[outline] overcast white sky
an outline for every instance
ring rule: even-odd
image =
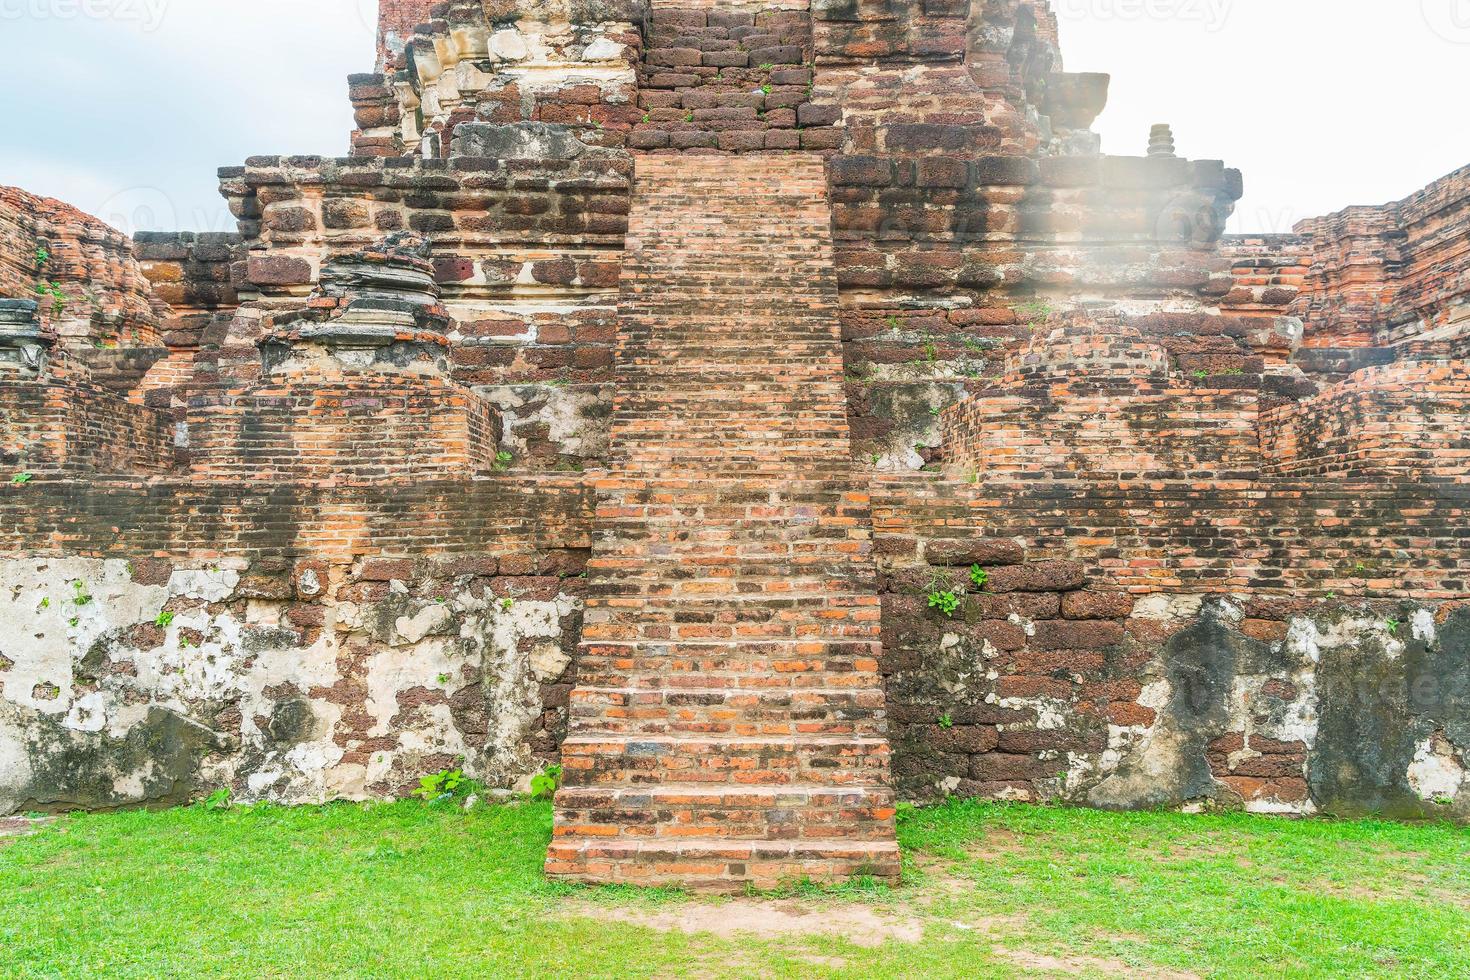
[[[1182,156],[1222,159],[1245,172],[1246,190],[1231,231],[1287,231],[1296,220],[1354,204],[1376,204],[1395,199],[1470,161],[1466,103],[1470,87],[1470,0],[1056,0],[1068,70],[1111,72],[1113,95],[1098,125],[1107,153],[1142,154],[1152,122],[1172,122]],[[344,76],[372,68],[376,0],[0,0],[0,85],[7,108],[0,138],[0,181],[70,201],[131,231],[158,228],[230,231],[234,225],[217,194],[214,169],[262,153],[344,154],[351,123]]]

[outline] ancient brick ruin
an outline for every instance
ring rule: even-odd
[[[1222,236],[1243,179],[1220,162],[1181,158],[1166,126],[1139,136],[1138,156],[1104,155],[1090,126],[1106,102],[1107,76],[1063,72],[1055,17],[1042,0],[775,0],[383,0],[377,73],[349,80],[357,124],[346,157],[255,157],[219,173],[239,234],[122,235],[64,205],[0,188],[0,195],[0,623],[0,811],[169,804],[227,785],[238,799],[296,802],[402,796],[425,774],[456,766],[493,787],[518,787],[551,762],[565,767],[547,870],[565,878],[710,887],[897,873],[895,802],[955,795],[1120,807],[1239,807],[1258,812],[1470,818],[1470,167],[1398,203],[1303,222],[1292,236]]]

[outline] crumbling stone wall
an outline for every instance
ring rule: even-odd
[[[899,788],[909,796],[975,795],[1108,806],[1242,806],[1258,812],[1465,816],[1463,747],[1466,700],[1465,585],[1470,563],[1453,527],[1467,500],[1459,488],[1386,489],[1381,482],[1328,488],[1318,483],[1272,483],[1262,491],[1153,483],[1148,508],[1137,507],[1138,483],[1034,488],[1023,483],[957,484],[892,475],[875,484],[874,515],[884,587],[884,663]],[[931,608],[927,598],[939,590],[959,597],[955,616]],[[1292,528],[1292,534],[1263,539],[1254,527]]]
[[[319,560],[136,561],[38,558],[0,560],[0,622],[12,637],[0,666],[1,810],[179,803],[210,787],[231,786],[241,799],[299,802],[405,794],[423,772],[459,766],[495,785],[510,785],[534,770],[554,749],[581,605],[571,563],[554,575],[520,575],[509,561],[502,576],[495,557],[452,563],[372,560],[335,564]]]
[[[67,345],[79,349],[94,347],[142,347],[156,344],[158,319],[164,308],[154,295],[135,258],[126,235],[60,201],[29,194],[17,188],[0,186],[0,295],[37,299],[42,320],[52,324]],[[49,291],[37,293],[38,285]]]
[[[504,476],[472,486],[423,484],[393,491],[363,488],[315,494],[279,487],[243,495],[232,485],[152,486],[36,481],[33,495],[5,495],[0,570],[0,620],[10,638],[0,645],[0,810],[114,806],[174,802],[226,785],[242,798],[289,802],[401,795],[424,773],[456,765],[494,785],[511,786],[555,756],[572,681],[589,532],[589,504],[584,488],[565,482],[526,483]]]
[[[978,795],[1111,806],[1237,806],[1268,812],[1470,817],[1466,516],[1464,171],[1400,203],[1303,223],[1294,235],[1220,239],[1243,179],[1221,162],[1182,159],[1163,130],[1135,158],[1103,155],[1090,125],[1106,101],[1107,77],[1065,72],[1055,17],[1038,2],[426,2],[384,2],[378,73],[353,77],[351,157],[255,157],[220,172],[239,235],[121,237],[71,213],[50,234],[71,278],[103,283],[101,313],[70,324],[0,325],[0,462],[31,477],[0,489],[0,638],[0,809],[174,802],[225,784],[249,800],[390,797],[449,764],[506,787],[558,755],[574,680],[586,568],[610,451],[628,215],[646,156],[796,152],[825,162],[842,364],[853,456],[870,495],[893,769],[902,796]],[[0,296],[32,296],[37,226],[0,196]],[[45,347],[41,378],[22,361]]]

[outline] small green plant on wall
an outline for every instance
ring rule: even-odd
[[[475,782],[464,775],[462,769],[457,768],[452,770],[446,770],[421,777],[417,788],[412,791],[411,796],[419,798],[429,805],[439,804],[468,796],[478,787]]]
[[[928,596],[928,606],[932,609],[937,609],[948,618],[953,618],[960,605],[959,597],[953,592],[946,590],[936,590],[930,592]]]
[[[984,591],[988,583],[989,577],[989,571],[977,564],[972,565],[969,573],[972,584],[979,590]]]
[[[953,618],[963,604],[963,593],[955,584],[949,571],[935,569],[928,586],[927,599],[929,609],[936,610],[947,618]]]
[[[64,312],[68,298],[58,282],[54,282],[38,284],[35,288],[36,293],[44,300],[49,298],[51,312],[54,317],[58,317]]]
[[[1035,301],[1019,305],[1015,309],[1016,314],[1020,317],[1030,330],[1035,330],[1046,322],[1055,310],[1049,305],[1040,301]]]
[[[532,777],[530,784],[530,795],[533,800],[548,799],[554,796],[560,785],[563,773],[562,766],[554,764],[548,766],[540,773]]]

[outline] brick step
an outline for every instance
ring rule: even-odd
[[[624,509],[636,509],[638,513],[601,515],[610,521],[700,520],[730,522],[726,527],[757,531],[765,524],[777,525],[799,522],[809,525],[836,520],[860,507],[866,509],[868,503],[849,502],[829,493],[803,495],[788,499],[771,499],[772,493],[760,499],[754,492],[740,497],[733,494],[722,496],[710,495],[703,499],[681,491],[651,491],[647,493],[617,494],[619,506]],[[691,534],[699,530],[714,530],[714,527],[700,528],[687,527],[682,529]]]
[[[732,788],[678,783],[645,788],[566,787],[557,793],[558,818],[554,838],[589,837],[604,839],[668,841],[702,839],[788,841],[815,840],[876,841],[891,840],[896,809],[893,791],[885,787],[772,787]]]
[[[645,472],[654,475],[675,471],[690,478],[716,480],[736,478],[743,479],[761,479],[777,482],[790,471],[766,460],[722,460],[712,455],[703,455],[697,459],[688,459],[671,462],[652,458],[631,466],[612,452],[608,461],[610,465],[624,466],[628,473]],[[828,453],[800,458],[797,464],[815,468],[838,460]],[[845,457],[840,461],[851,464],[853,460]]]
[[[772,440],[756,441],[746,445],[738,445],[732,436],[726,442],[723,456],[719,453],[720,441],[713,439],[677,443],[661,450],[657,444],[641,445],[636,442],[611,455],[611,461],[628,469],[661,469],[684,465],[694,472],[708,473],[711,466],[723,471],[769,475],[782,469],[768,459],[772,452],[779,451],[791,462],[832,460],[833,456],[825,447],[802,444],[796,440]]]
[[[775,556],[760,562],[740,562],[737,557],[691,549],[675,551],[665,562],[649,562],[636,553],[649,546],[647,542],[626,542],[626,558],[601,553],[590,561],[589,570],[601,571],[622,566],[616,576],[598,576],[607,580],[588,584],[587,595],[610,596],[625,593],[616,583],[627,583],[627,588],[646,595],[648,582],[661,582],[690,594],[706,591],[712,594],[766,594],[860,592],[877,583],[876,577],[866,565],[834,568],[808,566],[797,568]],[[852,559],[851,554],[833,555]]]
[[[701,405],[688,412],[686,423],[696,435],[670,438],[670,444],[692,441],[696,438],[724,433],[746,438],[774,438],[781,435],[822,437],[821,447],[836,456],[838,449],[832,443],[847,432],[846,420],[833,413],[826,413],[817,408],[811,418],[799,418],[764,421],[752,421],[748,415],[742,417],[736,407],[722,408]],[[618,435],[636,435],[650,432],[658,421],[651,410],[647,412],[620,412],[615,426]]]
[[[846,620],[842,625],[830,622],[818,625],[792,618],[771,617],[764,620],[747,619],[742,621],[706,616],[692,621],[672,611],[662,617],[622,618],[589,617],[583,631],[588,640],[596,642],[684,641],[706,639],[734,642],[765,642],[784,639],[862,639],[877,635],[876,623],[870,628],[865,621]]]
[[[723,459],[712,450],[697,453],[690,449],[686,458],[674,458],[648,453],[613,454],[609,461],[631,471],[643,470],[653,472],[678,469],[685,473],[715,479],[731,476],[759,477],[777,479],[785,474],[786,469],[761,457],[759,453],[732,451]],[[833,459],[827,452],[805,456],[792,452],[793,462],[817,464]]]
[[[763,658],[770,662],[795,661],[809,662],[820,659],[849,664],[861,661],[872,661],[874,670],[882,646],[876,638],[812,638],[754,640],[743,639],[733,644],[728,640],[705,638],[691,638],[683,640],[637,641],[613,641],[583,640],[579,656],[601,659],[636,656],[689,659],[728,658],[738,655]]]
[[[561,746],[565,786],[652,785],[673,781],[706,784],[778,786],[800,784],[835,787],[885,784],[890,749],[884,737],[836,736],[707,737],[697,736],[587,736],[571,733]]]
[[[690,641],[610,643],[590,639],[584,642],[579,658],[579,684],[590,687],[650,690],[689,689],[693,690],[726,689],[737,691],[764,690],[880,690],[878,642],[875,637],[821,642],[806,641],[773,651],[768,642],[741,642],[692,650]],[[848,653],[850,647],[868,647]]]
[[[772,546],[786,546],[777,553],[794,554],[792,546],[820,547],[858,535],[866,541],[867,533],[859,530],[865,513],[795,515],[785,521],[756,518],[730,519],[734,534],[725,528],[696,526],[694,522],[719,520],[692,514],[658,513],[645,518],[629,515],[607,518],[607,523],[599,533],[606,543],[648,544],[678,549],[685,554],[704,551],[708,553],[752,556],[772,554]],[[733,543],[737,539],[745,550],[737,552],[711,551]],[[652,552],[649,559],[672,558],[673,553]],[[618,511],[637,508],[618,507]]]
[[[733,581],[696,579],[665,582],[655,577],[589,583],[586,593],[589,608],[615,612],[636,607],[653,611],[674,610],[698,613],[702,609],[687,610],[689,604],[698,603],[707,610],[728,603],[736,613],[757,606],[767,608],[812,607],[812,619],[828,616],[830,608],[870,608],[842,597],[860,594],[876,585],[876,580],[867,574],[854,574],[839,581],[792,583],[776,580],[763,589],[760,579]]]
[[[679,374],[651,374],[654,368],[663,366],[676,354],[684,376],[695,377],[717,366],[726,366],[739,372],[723,379],[719,388],[704,393],[732,398],[742,393],[759,394],[779,391],[789,398],[802,398],[805,392],[786,390],[771,376],[803,371],[813,373],[813,379],[841,385],[841,376],[822,373],[842,366],[841,354],[831,351],[796,351],[757,361],[750,360],[748,348],[757,338],[733,332],[717,336],[713,330],[700,330],[684,336],[662,334],[650,337],[635,353],[626,351],[620,362],[628,380],[646,380],[652,391],[664,390],[689,392]],[[642,385],[631,393],[644,394]]]
[[[629,640],[652,635],[649,631],[657,626],[668,631],[667,638],[730,639],[837,636],[861,636],[867,627],[880,621],[878,606],[829,604],[822,606],[819,615],[808,612],[806,607],[816,602],[816,597],[804,596],[766,602],[753,601],[743,597],[720,597],[708,600],[701,596],[616,596],[589,601],[584,616],[584,627],[591,637],[600,641],[616,639]]]
[[[587,610],[616,611],[621,608],[636,608],[659,614],[675,611],[693,617],[722,613],[745,620],[746,615],[764,618],[768,614],[788,614],[791,609],[804,610],[811,621],[831,617],[834,609],[879,609],[879,602],[872,592],[857,588],[871,583],[854,575],[834,583],[812,584],[805,588],[788,588],[778,582],[771,583],[782,587],[767,590],[732,588],[724,582],[702,583],[688,588],[686,583],[677,583],[682,591],[675,595],[672,582],[668,593],[648,592],[647,581],[629,580],[620,577],[611,581],[591,583],[587,596]]]
[[[602,532],[609,543],[618,540],[670,544],[720,543],[722,531],[730,539],[738,535],[753,548],[763,547],[769,542],[801,542],[814,544],[840,537],[843,531],[859,532],[867,527],[870,517],[866,504],[853,504],[837,507],[827,504],[792,504],[789,518],[767,517],[704,516],[701,504],[681,505],[677,509],[663,508],[655,504],[637,502],[626,504],[604,501],[596,508],[608,521]],[[723,528],[716,523],[722,519],[732,522]],[[651,511],[645,518],[634,512],[641,510]],[[649,557],[661,557],[656,552]]]
[[[866,530],[869,515],[867,502],[835,505],[829,502],[780,504],[730,504],[701,502],[665,504],[635,500],[628,503],[605,501],[597,506],[602,534],[619,536],[620,540],[644,539],[664,543],[679,541],[717,541],[720,535],[730,537],[750,535],[750,543],[759,543],[759,537],[765,532],[778,532],[783,537],[805,534],[814,539],[829,538],[841,530]],[[790,511],[786,515],[768,513],[782,509]],[[648,557],[657,561],[660,556],[655,554]]]
[[[679,607],[691,600],[710,604],[722,602],[751,602],[779,599],[783,601],[804,603],[844,593],[851,594],[857,584],[876,585],[876,581],[864,584],[859,580],[835,582],[812,581],[796,582],[785,580],[769,583],[754,579],[739,581],[692,579],[671,582],[656,575],[637,578],[622,576],[616,582],[590,584],[586,593],[590,604],[595,599],[595,606],[615,609],[634,598],[646,608]]]
[[[823,418],[845,418],[836,411],[840,406],[835,400],[845,389],[841,382],[831,380],[813,365],[801,365],[802,372],[791,377],[811,376],[808,390],[795,395],[788,388],[766,375],[742,377],[746,366],[734,362],[724,365],[728,370],[716,371],[720,364],[714,361],[682,362],[671,371],[662,369],[658,360],[626,365],[629,378],[649,375],[649,383],[636,392],[623,395],[617,403],[619,419],[640,412],[652,412],[660,401],[671,409],[677,402],[695,411],[744,411],[748,420],[759,417],[752,414],[762,405],[799,410],[806,408],[821,412]],[[698,386],[718,381],[723,387],[713,390]],[[785,419],[774,419],[769,422],[786,423]],[[840,371],[840,365],[834,363],[831,368]]]
[[[876,688],[811,688],[804,690],[734,690],[726,688],[692,688],[660,689],[580,686],[571,695],[571,729],[580,735],[643,734],[764,736],[807,735],[853,735],[876,736],[884,734],[885,703],[882,691]]]
[[[753,499],[757,497],[775,502],[811,500],[830,495],[859,495],[866,499],[868,494],[868,483],[854,475],[849,461],[818,470],[795,471],[780,487],[762,481],[731,478],[714,481],[692,479],[675,474],[629,477],[608,472],[588,471],[589,476],[596,478],[597,489],[607,492],[621,492],[645,496],[657,495],[661,498],[675,495],[678,500],[711,500],[716,501]]]
[[[664,842],[590,839],[572,836],[552,840],[545,869],[550,877],[585,883],[618,883],[650,887],[671,885],[706,892],[740,893],[748,884],[767,889],[804,880],[831,884],[863,875],[896,880],[900,873],[901,856],[895,840],[855,841],[846,840],[734,842],[717,838]]]
[[[680,364],[689,363],[691,375],[701,366],[729,365],[733,368],[745,368],[747,373],[735,375],[725,380],[717,391],[728,397],[746,390],[756,393],[779,390],[780,384],[763,374],[752,373],[757,367],[778,373],[806,370],[814,372],[814,378],[823,371],[841,367],[841,354],[830,349],[837,341],[831,340],[824,343],[826,350],[792,350],[760,360],[752,360],[749,355],[749,345],[764,342],[751,331],[695,327],[682,334],[661,331],[650,335],[639,346],[636,352],[622,349],[621,367],[629,372],[629,379],[637,378],[678,355]],[[651,376],[646,379],[649,384],[673,390],[682,387],[678,382],[663,380],[662,376]],[[821,380],[840,382],[840,375],[821,376]],[[788,397],[799,397],[804,393],[784,391]]]
[[[756,659],[730,660],[636,656],[621,658],[601,658],[589,665],[579,665],[579,682],[592,686],[624,686],[647,690],[718,687],[741,691],[780,690],[794,691],[843,687],[857,691],[877,690],[876,660],[843,662],[827,658],[808,660]]]

